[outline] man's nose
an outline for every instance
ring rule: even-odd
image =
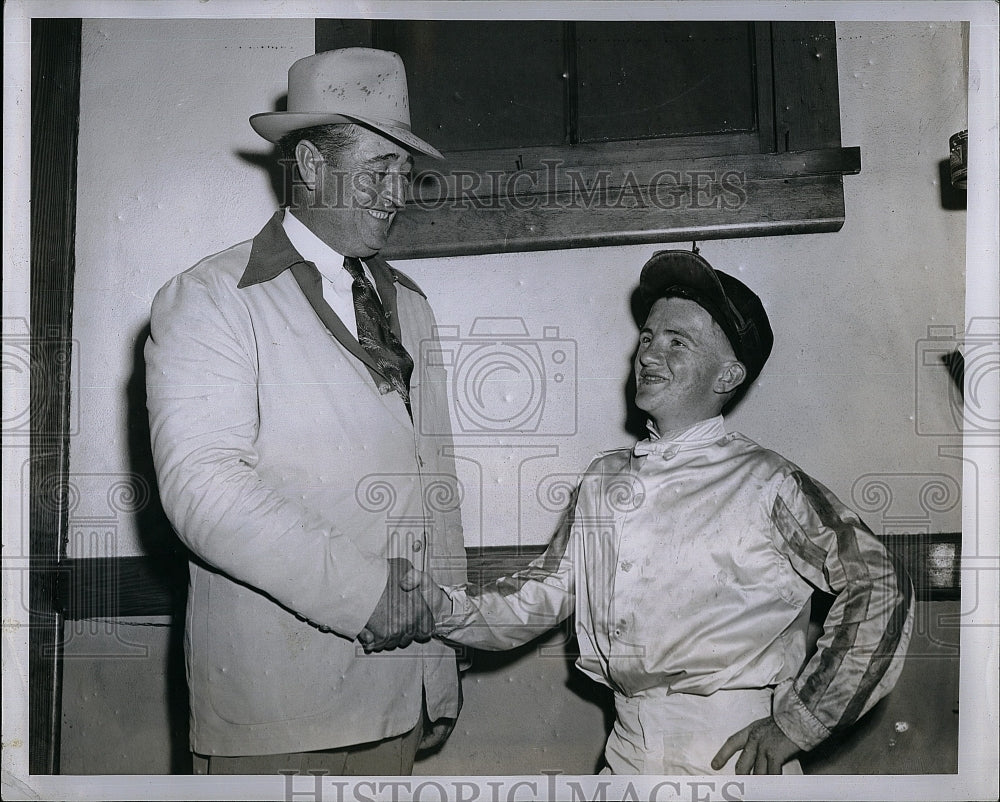
[[[644,347],[640,347],[638,358],[640,365],[646,365],[655,364],[661,361],[661,355],[655,345],[652,343]]]
[[[405,204],[405,182],[403,178],[399,176],[388,175],[383,182],[382,199],[384,204],[400,208]]]

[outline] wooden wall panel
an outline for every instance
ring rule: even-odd
[[[76,169],[79,104],[81,21],[73,19],[33,19],[32,24],[30,277],[31,353],[30,513],[29,628],[29,773],[36,774],[58,773],[61,690],[61,616],[54,603],[54,567],[63,555],[67,516],[67,486],[63,483],[68,472],[72,311],[76,202]]]

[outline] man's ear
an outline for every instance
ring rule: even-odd
[[[300,140],[296,146],[295,151],[296,166],[302,181],[310,190],[314,190],[317,183],[319,171],[325,160],[314,144],[307,140]]]
[[[733,360],[725,364],[718,377],[714,388],[717,393],[724,394],[729,393],[735,390],[743,383],[747,376],[747,371],[745,367],[741,362]]]

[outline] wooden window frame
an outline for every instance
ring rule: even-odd
[[[419,162],[411,199],[397,221],[383,254],[391,258],[419,258],[568,248],[839,231],[845,220],[843,176],[861,172],[860,147],[841,148],[835,23],[829,22],[758,22],[754,31],[757,97],[757,130],[753,132],[527,148],[447,152],[444,167]],[[378,45],[377,21],[319,19],[316,23],[317,49]]]

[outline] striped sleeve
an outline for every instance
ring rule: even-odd
[[[774,702],[774,720],[784,733],[803,750],[811,749],[834,733],[852,724],[893,688],[900,674],[913,623],[913,590],[900,559],[888,553],[863,522],[824,487],[799,470],[785,478],[772,505],[771,517],[777,545],[798,573],[814,586],[835,596],[817,646],[817,650],[795,680],[778,687]]]
[[[573,524],[577,495],[575,491],[571,502],[545,552],[520,571],[478,587],[465,585],[444,589],[452,604],[452,614],[438,621],[434,635],[469,646],[490,650],[506,650],[528,642],[566,619],[574,609],[575,595],[574,529]]]

